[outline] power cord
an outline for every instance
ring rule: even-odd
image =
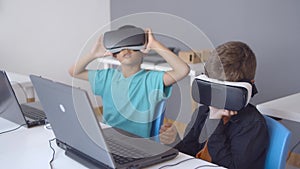
[[[54,139],[51,139],[47,142],[49,142],[49,145],[52,150],[53,151],[51,160],[49,162],[50,168],[53,169],[52,163],[54,160],[55,155],[55,151],[53,147],[52,146],[52,141],[56,140],[56,138],[52,138]]]
[[[47,119],[46,119],[45,123],[44,128],[48,130],[52,130],[51,124],[49,123]]]
[[[193,169],[198,169],[204,167],[213,167],[211,168],[215,167],[219,167],[221,166],[213,165],[200,165],[202,166],[198,166],[195,168]]]
[[[14,131],[22,127],[23,126],[27,125],[25,124],[23,124],[21,125],[16,128],[9,130],[1,132],[0,133],[1,134],[2,134]]]
[[[199,160],[196,158],[189,158],[184,160],[183,160],[173,164],[170,164],[162,166],[159,168],[157,169],[162,169],[168,167],[173,167],[187,161],[194,160],[192,159]],[[205,167],[221,167],[217,165],[200,165],[202,166],[198,166],[195,168],[193,169],[197,169]]]
[[[52,130],[52,128],[50,124],[51,123],[49,123],[45,125],[45,128],[49,130]]]
[[[181,164],[181,163],[195,159],[197,158],[189,158],[184,160],[183,160],[176,163],[162,166],[159,168],[157,169],[162,169],[167,167],[171,167]]]

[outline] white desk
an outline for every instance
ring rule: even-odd
[[[52,157],[52,151],[49,145],[48,139],[49,140],[55,137],[52,131],[47,129],[43,126],[28,129],[24,127],[12,132],[0,135],[0,160],[1,168],[20,169],[41,169],[50,168],[49,163]],[[63,150],[56,146],[56,144],[53,140],[52,145],[56,151],[54,161],[52,162],[53,168],[58,169],[64,169],[68,168],[77,169],[85,169],[86,167],[75,161],[65,155]],[[194,168],[198,166],[207,165],[215,165],[199,159],[194,159],[182,163],[170,168],[175,169],[190,168]],[[187,155],[180,153],[175,159],[162,163],[147,168],[156,169],[162,166],[170,164],[174,164],[178,162],[191,157]],[[19,126],[0,117],[0,132],[15,128]],[[211,167],[203,167],[203,169],[211,169]],[[224,168],[222,167],[213,167],[216,168]]]
[[[293,121],[300,122],[300,93],[296,93],[298,94],[295,94],[280,98],[267,102],[257,105],[258,110],[263,114],[264,114],[276,117]]]

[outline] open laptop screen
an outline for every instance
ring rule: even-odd
[[[21,125],[25,124],[25,120],[23,115],[22,114],[18,101],[17,102],[15,94],[7,77],[4,71],[0,71],[0,117],[4,118],[17,124]]]

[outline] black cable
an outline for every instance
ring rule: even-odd
[[[291,149],[288,156],[287,161],[288,161],[291,155],[291,154],[300,143],[300,139]]]
[[[51,142],[57,139],[55,138],[51,139],[50,138],[49,143],[50,147],[52,150],[53,151],[51,160],[49,162],[50,168],[53,169],[52,162],[54,161],[55,151],[53,147],[52,146]]]
[[[182,163],[190,160],[196,159],[198,158],[190,158],[183,160],[176,163],[162,166],[159,168],[157,169],[160,169],[168,167],[172,167],[178,165]]]
[[[0,134],[2,134],[14,131],[22,127],[23,126],[27,125],[25,124],[23,124],[21,125],[16,128],[9,130],[1,132]]]
[[[45,125],[45,129],[52,130],[51,124],[46,120],[45,123],[44,127]]]
[[[47,124],[45,127],[46,129],[51,130],[52,130],[52,127],[51,126]]]
[[[221,166],[213,165],[200,165],[202,166],[198,166],[194,169],[198,169],[204,167],[219,167]]]

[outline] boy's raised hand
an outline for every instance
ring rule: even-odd
[[[152,48],[153,50],[153,45],[156,41],[152,33],[152,30],[150,28],[146,28],[148,29],[145,29],[145,32],[147,36],[146,35],[147,39],[147,44],[145,48],[146,49],[142,49],[141,52],[145,53],[149,53]]]
[[[103,35],[100,35],[100,36],[97,40],[92,49],[90,52],[93,56],[93,57],[97,58],[107,56],[112,55],[112,53],[106,50],[103,44]]]
[[[160,131],[160,142],[164,144],[171,144],[175,142],[177,134],[176,126],[171,123],[166,123],[162,125]]]
[[[233,111],[222,109],[218,109],[214,107],[210,106],[209,105],[210,110],[209,117],[211,119],[220,119],[224,116],[229,117],[237,114],[238,113],[237,111]]]

